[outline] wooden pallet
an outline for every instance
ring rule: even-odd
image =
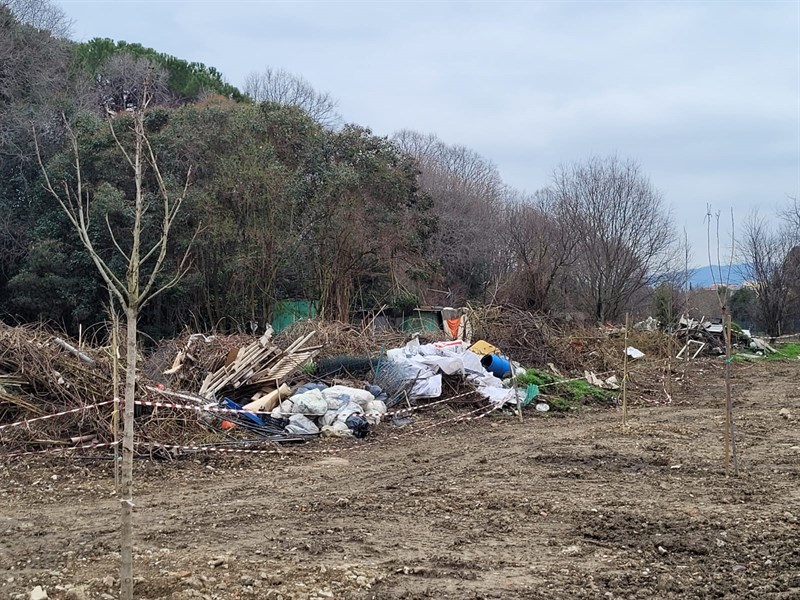
[[[282,351],[271,343],[271,330],[255,342],[240,349],[233,360],[228,364],[206,377],[200,390],[200,395],[207,398],[212,398],[227,389],[240,391],[277,388],[304,364],[315,357],[322,346],[312,346],[308,343],[315,334],[314,331],[294,341],[289,347]]]

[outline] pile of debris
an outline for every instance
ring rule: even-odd
[[[704,318],[698,319],[682,316],[673,334],[682,347],[676,358],[683,359],[695,358],[702,353],[721,355],[726,354],[725,327],[721,318],[708,319]],[[734,348],[751,350],[757,354],[774,353],[775,349],[763,339],[753,336],[749,330],[744,329],[732,328],[731,333],[731,343]]]
[[[0,326],[0,447],[17,450],[108,444],[116,440],[115,426],[119,421],[121,384],[114,385],[114,361],[118,364],[118,381],[124,380],[125,358],[111,347],[85,347],[69,342],[42,326]],[[235,349],[225,336],[190,336],[176,353],[171,365],[155,380],[142,373],[137,382],[135,414],[138,440],[154,444],[179,444],[196,443],[218,438],[235,439],[243,436],[226,432],[234,422],[242,420],[259,427],[258,434],[274,441],[286,441],[292,439],[285,427],[289,420],[274,420],[236,411],[242,408],[235,400],[244,398],[261,401],[277,389],[287,392],[285,382],[320,349],[312,346],[309,334],[282,349],[270,343],[268,335]],[[217,367],[198,376],[202,363],[198,356]],[[153,372],[151,360],[141,371]],[[220,349],[228,347],[224,359],[219,359]],[[223,422],[218,416],[229,413],[231,419]],[[171,380],[177,384],[171,391],[166,384]]]
[[[110,348],[78,348],[42,326],[28,326],[10,327],[0,323],[0,425],[62,413],[58,418],[41,419],[22,427],[4,427],[0,432],[0,440],[4,445],[29,444],[46,447],[92,442],[107,442],[112,438],[111,421],[113,392]]]
[[[502,350],[483,341],[444,340],[435,333],[413,335],[389,330],[360,329],[340,323],[313,321],[297,324],[274,339],[271,328],[261,336],[188,334],[160,345],[145,359],[140,360],[135,409],[137,441],[146,448],[210,445],[257,445],[266,442],[292,443],[306,441],[312,436],[363,437],[385,419],[404,426],[418,408],[445,403],[465,405],[474,411],[489,411],[531,401],[538,392],[528,381],[519,391],[515,382],[526,373],[521,363],[509,360],[521,346],[511,343],[511,330]],[[40,326],[11,327],[0,325],[0,447],[7,452],[91,446],[116,442],[119,422],[121,383],[115,391],[114,363],[118,364],[118,381],[124,380],[125,360],[112,346],[85,346],[66,340]],[[553,341],[556,333],[543,323],[536,331],[519,336],[527,348],[535,336]]]

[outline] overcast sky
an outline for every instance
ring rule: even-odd
[[[159,1],[147,2],[62,0],[60,4],[75,21],[73,37],[79,40],[104,37],[140,43],[187,60],[203,62],[220,70],[230,83],[241,87],[246,74],[268,66],[289,69],[338,99],[342,117],[386,135],[403,128],[436,134],[447,143],[467,145],[494,162],[509,185],[531,191],[543,187],[557,165],[608,153],[638,160],[674,212],[678,228],[687,227],[696,265],[705,263],[706,233],[702,222],[706,205],[727,212],[733,207],[740,222],[754,206],[769,214],[789,196],[800,196],[800,1],[781,2],[306,2]]]

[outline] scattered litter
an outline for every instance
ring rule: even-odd
[[[479,355],[483,355],[499,353],[499,349],[495,346],[484,340],[479,340],[469,347],[469,350],[474,353]]]
[[[40,586],[35,586],[31,591],[29,595],[29,600],[47,600],[48,596],[47,592]]]
[[[765,352],[775,353],[778,351],[764,340],[760,338],[750,337],[749,349],[754,350]]]
[[[604,380],[597,376],[594,372],[584,371],[584,379],[590,384],[601,389],[618,390],[620,387],[616,375],[613,375]]]
[[[529,384],[526,389],[524,398],[522,401],[522,406],[525,407],[531,404],[534,399],[539,395],[540,391],[538,386],[534,384]]]
[[[547,363],[547,367],[551,370],[552,373],[559,377],[563,378],[564,376],[562,374],[552,362],[548,362],[550,363]]]
[[[659,326],[659,322],[655,317],[649,316],[648,318],[633,325],[634,329],[642,331],[654,331],[658,330]]]
[[[681,359],[684,355],[684,353],[687,353],[687,359],[689,354],[691,354],[691,347],[693,346],[697,348],[691,356],[691,359],[695,359],[706,346],[705,342],[694,340],[688,340],[681,350],[680,350],[676,356],[677,359]]]

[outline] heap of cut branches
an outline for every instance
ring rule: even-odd
[[[0,426],[25,421],[24,426],[0,428],[0,448],[10,451],[35,450],[109,443],[114,440],[113,423],[114,399],[112,347],[92,346],[77,347],[79,343],[41,325],[6,326],[0,323]],[[201,412],[137,407],[137,435],[144,441],[175,444],[204,438],[209,435]],[[165,400],[150,389],[156,383],[140,375],[136,398],[143,400]],[[119,358],[119,376],[124,378],[124,358]],[[47,415],[47,419],[26,422]]]
[[[526,366],[541,367],[551,363],[562,370],[573,373],[580,373],[585,370],[601,372],[621,370],[625,345],[623,328],[580,327],[568,327],[547,316],[508,306],[492,306],[472,310],[473,339],[484,339],[496,346],[513,359]],[[659,331],[630,331],[627,343],[639,349],[652,358],[663,358],[669,355],[672,347],[669,335]]]
[[[172,388],[197,391],[208,373],[216,371],[224,365],[232,353],[254,341],[258,336],[242,334],[192,334],[186,333],[177,338],[163,341],[145,358],[143,368],[144,374],[151,380]]]
[[[578,367],[577,353],[570,349],[566,334],[556,322],[543,315],[508,306],[489,306],[471,310],[470,317],[473,327],[473,338],[485,340],[498,347],[501,351],[520,363],[530,366],[541,366],[550,363],[572,370]]]
[[[323,358],[343,356],[366,357],[374,357],[392,348],[400,347],[406,344],[410,338],[409,333],[393,329],[378,329],[368,326],[362,328],[336,321],[327,321],[318,319],[295,322],[276,337],[276,343],[280,346],[284,346],[292,340],[312,331],[316,332],[315,341],[323,347],[318,357]],[[445,332],[424,332],[419,335],[420,343],[430,343],[445,339]]]
[[[64,349],[78,345],[61,338],[43,326],[35,325],[12,327],[0,324],[0,425],[86,407],[113,399],[110,348],[87,348],[74,352]],[[0,442],[25,441],[42,445],[69,445],[71,439],[93,437],[92,441],[108,441],[112,436],[110,421],[113,405],[108,404],[96,409],[88,409],[51,419],[36,422],[23,428],[13,428],[0,431]]]

